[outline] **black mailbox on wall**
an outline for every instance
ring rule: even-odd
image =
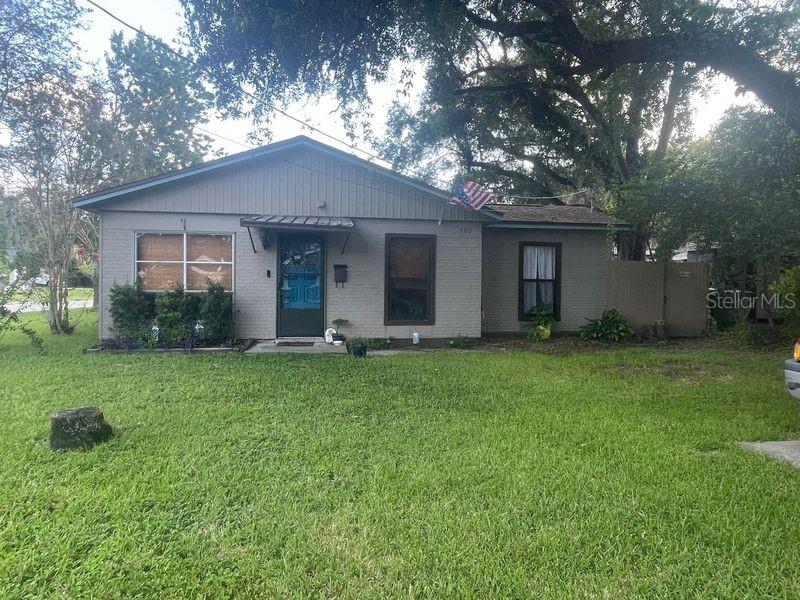
[[[343,285],[347,280],[347,271],[348,267],[344,264],[333,264],[334,272],[334,281],[337,287],[341,284]]]

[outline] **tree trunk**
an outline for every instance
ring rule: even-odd
[[[49,269],[49,278],[48,287],[49,295],[48,314],[51,333],[56,334],[67,334],[72,332],[72,328],[69,322],[67,278],[66,273],[58,266],[51,265]]]
[[[65,410],[51,415],[51,430],[49,438],[49,443],[52,450],[89,450],[96,444],[107,440],[113,436],[113,429],[105,420],[102,412],[97,407],[83,407]]]
[[[689,78],[689,76],[684,72],[685,66],[685,62],[676,62],[673,68],[673,72],[670,81],[668,96],[664,106],[664,113],[657,145],[653,155],[653,160],[659,160],[665,156],[674,127],[675,118],[675,114],[683,89]]]
[[[618,252],[620,260],[635,261],[646,261],[647,238],[639,232],[633,231],[626,231],[618,234]]]
[[[95,269],[93,275],[93,287],[92,308],[98,308],[99,304],[99,294],[100,280],[99,261],[95,264]]]

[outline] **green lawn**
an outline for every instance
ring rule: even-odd
[[[0,597],[222,597],[317,596],[476,597],[800,597],[800,473],[785,464],[739,450],[735,440],[788,439],[800,434],[800,412],[782,388],[781,355],[739,351],[655,348],[582,351],[563,356],[518,352],[491,354],[448,351],[355,360],[342,356],[82,355],[96,334],[91,312],[71,338],[47,338],[48,356],[38,356],[15,336],[0,343]],[[53,454],[44,446],[50,412],[75,405],[99,405],[120,435],[88,453]]]
[[[43,303],[49,301],[47,288],[41,287],[35,289],[30,293],[24,293],[14,294],[13,300],[20,302]],[[89,300],[93,298],[94,290],[91,288],[69,288],[68,293],[68,301]]]
[[[93,298],[94,292],[93,288],[70,288],[68,291],[68,298],[70,301],[77,300],[89,300]]]

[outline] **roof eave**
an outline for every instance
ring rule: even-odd
[[[503,221],[496,223],[492,223],[486,226],[487,228],[506,229],[543,229],[576,230],[601,231],[611,229],[615,231],[631,230],[631,225],[624,223],[593,224],[581,223],[561,223],[543,222]]]

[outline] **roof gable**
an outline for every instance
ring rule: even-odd
[[[92,211],[109,210],[247,215],[270,214],[409,219],[438,219],[462,221],[482,221],[500,219],[489,209],[476,212],[448,204],[451,194],[422,182],[302,136],[252,150],[78,197],[73,200],[76,207]]]
[[[109,202],[123,200],[146,192],[157,193],[170,184],[196,179],[201,176],[230,169],[236,167],[246,167],[269,158],[279,159],[288,155],[295,154],[300,150],[307,150],[318,153],[366,170],[371,174],[408,187],[431,199],[448,201],[450,197],[449,193],[420,181],[303,136],[293,138],[182,169],[96,191],[73,199],[74,206],[90,210],[102,210],[109,206]],[[488,211],[484,211],[487,216],[494,216]],[[300,168],[309,168],[302,165],[295,165]]]

